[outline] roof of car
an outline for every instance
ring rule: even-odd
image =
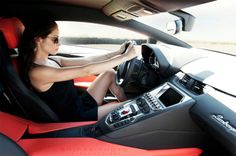
[[[77,8],[91,8],[103,13],[108,16],[111,16],[119,20],[125,20],[140,16],[151,14],[155,14],[161,12],[169,12],[179,10],[188,7],[208,2],[215,0],[175,0],[95,0],[40,0],[36,0],[32,1],[28,0],[9,0],[4,3],[5,4],[0,6],[1,10],[0,12],[2,15],[11,14],[25,13],[30,10],[30,12],[37,12],[42,10],[46,10],[56,15],[60,18],[65,17],[68,13],[73,12],[73,14],[78,16],[81,15],[76,12]],[[127,16],[126,18],[122,19],[121,16]],[[58,11],[55,7],[60,9]]]

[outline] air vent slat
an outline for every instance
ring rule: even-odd
[[[192,78],[186,74],[178,81],[183,85],[183,86],[192,92],[198,95],[203,94],[203,90],[205,86],[205,84],[199,81]]]
[[[181,80],[180,81],[181,85],[182,84],[186,87],[188,82],[190,81],[191,77],[185,74]]]
[[[196,80],[195,80],[192,85],[191,88],[192,91],[199,95],[203,93],[203,89],[205,86],[206,85],[201,82]]]

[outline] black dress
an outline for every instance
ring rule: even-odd
[[[58,115],[61,121],[93,121],[97,120],[98,112],[98,107],[97,103],[93,97],[86,91],[81,95],[78,93],[78,89],[74,84],[73,80],[69,80],[67,81],[55,82],[47,91],[43,92],[37,92],[37,93],[41,99],[45,101],[50,108]],[[54,59],[53,61],[57,63]]]
[[[68,80],[70,81],[55,82],[50,89],[44,92],[38,92],[39,97],[43,99],[48,105],[59,117],[61,121],[93,121],[97,120],[97,112],[98,106],[96,102],[92,96],[86,91],[81,95],[78,94],[77,89],[74,85],[73,80]]]

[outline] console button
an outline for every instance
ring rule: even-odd
[[[137,100],[137,104],[141,112],[145,114],[150,112],[150,107],[149,106],[144,99],[140,98],[138,99]]]
[[[111,123],[118,121],[120,118],[119,112],[115,111],[114,110],[111,114],[109,121]]]
[[[132,105],[130,105],[130,108],[132,112],[132,115],[136,115],[137,113],[137,112],[134,106]]]
[[[123,115],[127,114],[131,111],[127,110],[124,110],[120,113]]]
[[[147,105],[146,104],[143,108],[143,113],[145,113],[145,114],[150,112],[150,107]]]

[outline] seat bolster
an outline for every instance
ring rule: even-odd
[[[2,133],[13,140],[14,141],[18,141],[23,135],[26,131],[29,123],[31,122],[26,120],[25,120],[21,118],[11,115],[8,114],[3,112],[0,112],[0,132]]]
[[[32,122],[28,120],[23,119],[19,117],[2,112],[0,112],[0,132],[12,139],[12,140],[17,141],[21,138],[26,131],[27,129],[27,133],[32,134],[38,134],[50,132],[54,131],[61,130],[69,128],[78,127],[82,126],[89,125],[96,123],[96,121],[86,122],[77,122],[57,123],[38,123]]]
[[[60,123],[42,123],[44,124],[33,123],[29,125],[28,132],[30,134],[37,134],[50,132],[54,131],[61,130],[69,128],[78,127],[82,126],[89,125],[96,123],[96,121],[90,121],[88,122],[76,122]]]
[[[68,155],[73,156],[97,156],[95,155],[104,156],[199,156],[202,152],[202,150],[197,148],[186,148],[174,149],[152,150],[147,150],[131,147],[115,144],[99,140],[92,138],[44,138],[42,139],[24,139],[19,141],[18,143],[29,155],[40,156],[45,155],[68,156]]]
[[[19,43],[19,41],[24,30],[24,28],[25,28],[23,24],[18,18],[14,17],[10,18],[6,18],[0,17],[0,29],[3,33],[7,41],[7,42],[9,49],[12,49],[17,47]]]

